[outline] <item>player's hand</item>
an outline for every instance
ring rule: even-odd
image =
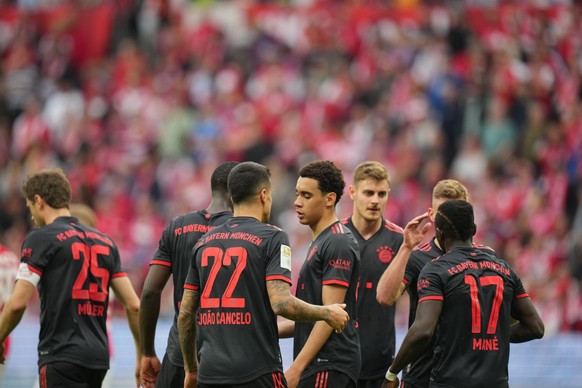
[[[140,364],[141,370],[140,377],[141,385],[145,388],[155,388],[156,381],[161,368],[161,364],[159,359],[155,356],[142,356]],[[137,371],[139,372],[139,368]]]
[[[386,378],[381,386],[381,388],[398,388],[399,386],[399,380],[397,377],[396,380],[392,381],[388,381]]]
[[[325,319],[326,323],[334,329],[336,333],[341,333],[349,321],[349,314],[345,311],[346,303],[336,304],[327,305],[328,313]]]
[[[404,239],[403,244],[411,249],[420,243],[428,232],[432,224],[428,222],[421,227],[422,222],[430,219],[427,211],[425,213],[416,217],[408,223],[404,229],[403,234]]]
[[[297,387],[300,380],[301,375],[302,371],[292,366],[285,372],[285,379],[287,380],[287,384],[288,388],[295,388]]]
[[[196,371],[190,372],[186,372],[185,377],[184,384],[184,388],[197,388],[197,369]]]
[[[0,364],[4,364],[5,362],[5,346],[3,342],[0,342]]]

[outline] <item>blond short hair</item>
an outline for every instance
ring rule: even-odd
[[[390,178],[388,173],[385,167],[380,163],[376,161],[366,161],[359,164],[355,169],[353,175],[353,183],[357,185],[358,183],[367,179],[373,179],[377,181],[381,181],[386,180],[390,186]]]
[[[468,190],[463,184],[456,180],[452,179],[446,179],[438,182],[435,186],[433,190],[433,199],[443,199],[447,200],[456,199],[461,199],[467,201],[469,200]]]

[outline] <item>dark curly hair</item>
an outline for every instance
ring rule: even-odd
[[[320,160],[311,162],[302,167],[299,173],[300,177],[313,179],[318,182],[318,188],[325,194],[334,192],[336,195],[335,205],[339,202],[343,194],[345,183],[342,172],[332,161],[324,160]]]
[[[472,205],[468,202],[464,200],[447,200],[439,206],[435,219],[435,226],[449,238],[453,238],[462,241],[471,240],[476,232],[476,226],[474,222],[474,214]]]
[[[35,195],[39,195],[49,206],[55,209],[68,208],[72,197],[72,192],[70,184],[62,169],[58,168],[52,169],[43,169],[35,173],[29,174],[22,186],[23,195],[30,201],[34,201]]]

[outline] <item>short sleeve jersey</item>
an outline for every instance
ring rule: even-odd
[[[395,329],[394,324],[395,306],[384,306],[377,302],[376,291],[379,280],[403,242],[402,228],[386,220],[382,220],[381,228],[370,238],[366,240],[361,236],[350,218],[342,221],[353,233],[358,243],[360,256],[360,277],[357,296],[357,309],[358,315],[357,322],[360,336],[362,364],[359,380],[375,380],[382,377],[390,365],[395,353]]]
[[[194,250],[195,259],[192,263],[184,288],[200,291],[200,306],[197,317],[198,333],[198,356],[199,360],[198,381],[205,384],[220,384],[229,385],[250,382],[267,373],[282,372],[282,361],[278,340],[277,318],[271,307],[266,285],[266,281],[279,280],[291,284],[291,253],[287,234],[279,228],[263,223],[251,217],[236,217],[215,228],[200,239]]]
[[[16,279],[28,281],[37,286],[41,302],[40,330],[38,350],[39,365],[60,361],[68,362],[94,369],[109,369],[109,353],[106,324],[109,296],[109,289],[112,278],[126,276],[121,267],[118,248],[110,238],[97,230],[81,224],[73,217],[59,217],[52,223],[31,231],[23,241],[20,267]]]
[[[323,371],[336,370],[349,376],[353,381],[357,382],[361,367],[360,345],[359,334],[356,325],[357,310],[356,299],[357,286],[360,270],[360,259],[357,241],[350,230],[338,221],[333,224],[323,231],[319,235],[310,245],[308,256],[302,266],[296,290],[296,296],[306,302],[317,305],[322,305],[322,294],[323,286],[328,285],[342,286],[347,288],[345,299],[346,307],[350,320],[341,334],[333,332],[325,344],[302,373],[302,379]],[[314,322],[296,322],[294,336],[294,359],[298,355],[305,344],[314,326]]]
[[[170,361],[174,365],[183,367],[183,359],[179,341],[177,325],[177,317],[179,313],[179,304],[182,298],[184,284],[191,264],[192,250],[202,235],[222,224],[232,217],[232,213],[227,211],[211,214],[203,210],[179,216],[169,222],[159,241],[158,248],[150,265],[162,265],[170,268],[172,273],[174,292],[173,298],[175,314],[173,324],[169,332],[166,352]]]
[[[418,282],[419,303],[428,300],[443,300],[443,307],[439,320],[434,351],[434,365],[429,384],[436,387],[461,386],[468,388],[489,386],[494,387],[508,387],[508,368],[510,337],[510,315],[513,302],[520,298],[528,297],[520,279],[504,260],[499,259],[496,255],[474,247],[455,249],[428,264],[421,272]]]

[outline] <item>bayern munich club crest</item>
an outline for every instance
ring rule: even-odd
[[[382,246],[377,249],[378,257],[379,261],[385,264],[386,264],[390,263],[393,258],[394,254],[394,252],[391,247],[387,246]]]

